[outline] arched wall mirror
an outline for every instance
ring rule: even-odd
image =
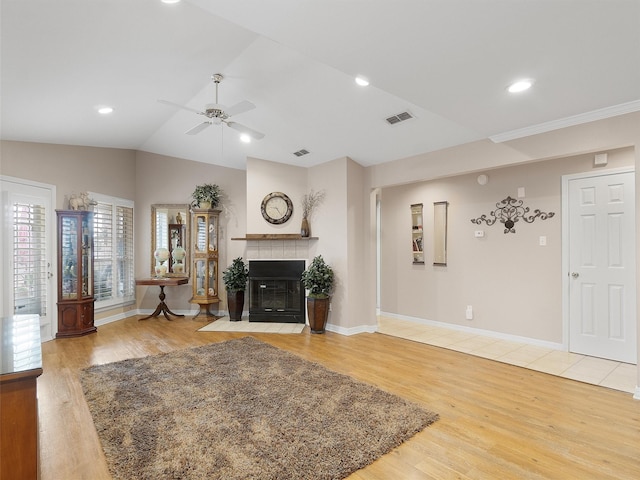
[[[163,247],[168,249],[170,253],[167,268],[167,275],[174,276],[189,276],[189,266],[190,226],[189,206],[185,204],[153,204],[151,208],[151,232],[152,236],[151,251],[151,276],[155,275],[156,260],[154,256],[155,250]],[[183,247],[185,251],[181,252],[177,247]]]

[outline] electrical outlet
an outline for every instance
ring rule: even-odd
[[[473,309],[472,305],[467,305],[465,313],[465,318],[468,320],[472,320],[473,318]]]

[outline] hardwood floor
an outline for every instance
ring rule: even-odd
[[[160,353],[249,335],[401,396],[440,414],[440,420],[374,463],[348,477],[353,480],[424,479],[640,479],[640,403],[625,393],[561,378],[526,369],[382,334],[361,334],[348,337],[336,334],[312,335],[307,329],[300,335],[196,332],[204,323],[181,319],[170,322],[160,318],[141,322],[136,317],[99,327],[97,334],[77,338],[59,339],[43,344],[43,374],[38,380],[41,480],[95,480],[111,478],[78,379],[78,371],[87,366]]]

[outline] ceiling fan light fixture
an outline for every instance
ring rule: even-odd
[[[364,87],[369,85],[369,80],[364,77],[359,75],[355,79],[356,84],[360,86]]]
[[[224,124],[242,134],[246,134],[253,139],[259,140],[263,138],[265,134],[233,121],[229,120],[230,117],[249,111],[256,108],[254,104],[245,100],[227,108],[218,102],[218,86],[223,78],[223,74],[214,74],[211,78],[215,84],[215,103],[206,104],[204,111],[202,111],[189,107],[165,100],[159,99],[158,102],[192,112],[207,118],[208,119],[184,133],[190,135],[195,135],[210,125],[219,125]]]
[[[519,80],[511,84],[507,89],[510,93],[519,93],[528,90],[533,84],[532,80],[526,79],[522,79],[524,80]]]

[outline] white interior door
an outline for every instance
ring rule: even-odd
[[[38,314],[40,318],[42,341],[52,340],[57,332],[57,318],[55,306],[55,237],[55,214],[54,210],[55,190],[54,186],[24,181],[2,176],[1,181],[2,215],[2,261],[2,299],[0,305],[3,316],[18,314]]]
[[[637,346],[635,304],[635,191],[633,171],[568,180],[569,208],[569,348],[572,352],[630,363],[637,363]]]

